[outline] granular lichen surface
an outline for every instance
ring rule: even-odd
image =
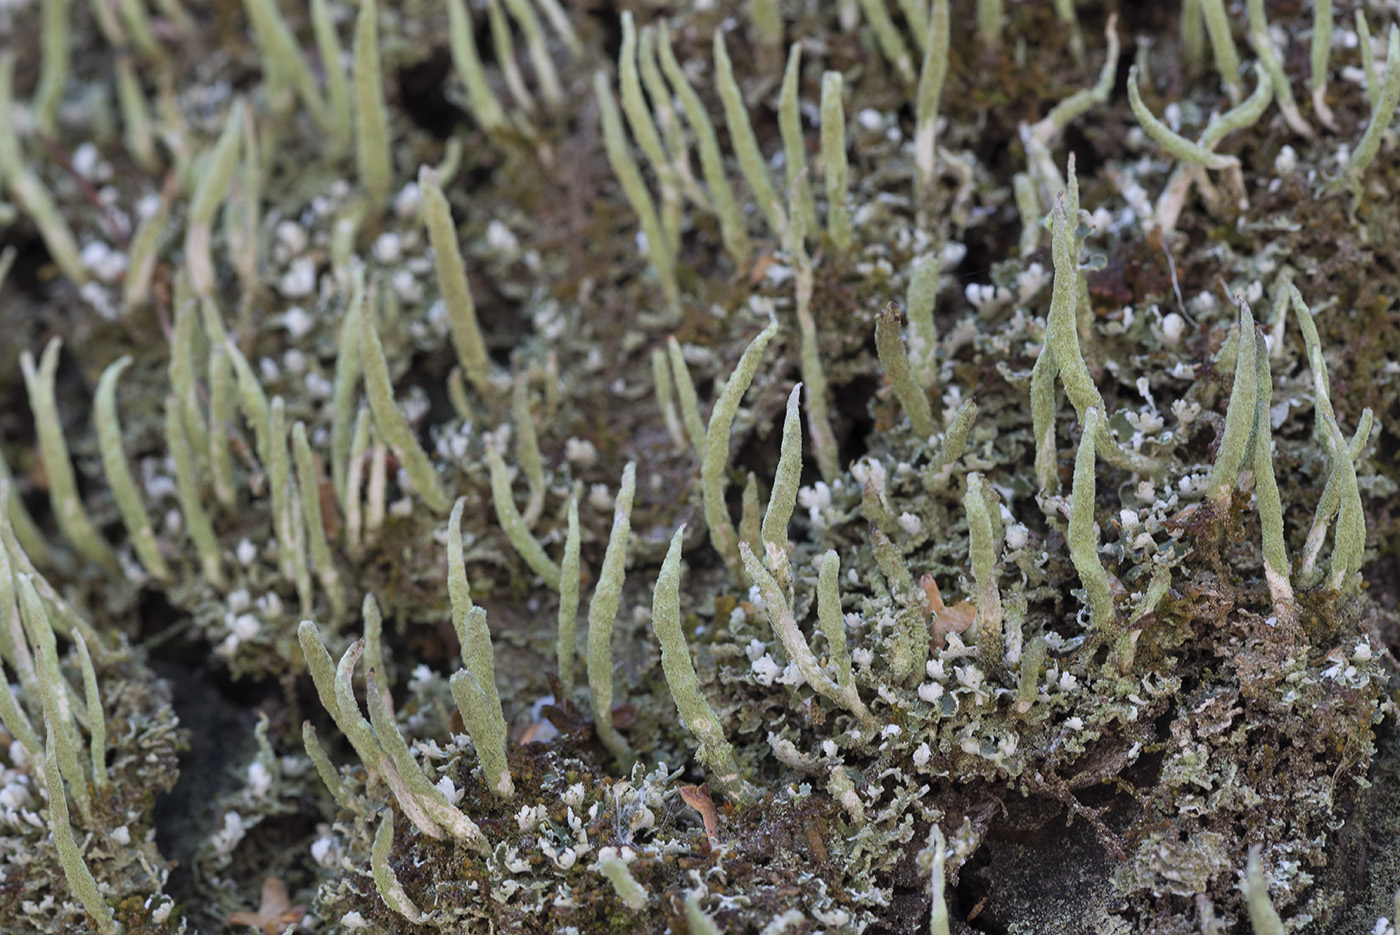
[[[1400,880],[1395,688],[1400,307],[1395,296],[1400,48],[1389,4],[990,2],[627,4],[226,0],[0,3],[0,598],[0,908],[0,932],[651,933],[1394,933]]]

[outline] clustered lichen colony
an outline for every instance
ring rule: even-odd
[[[1364,314],[1314,288],[1339,274],[1290,241],[1288,222],[1266,206],[1281,187],[1317,196],[1304,210],[1344,221],[1336,242],[1384,252],[1386,128],[1400,92],[1399,49],[1373,57],[1366,16],[1334,31],[1330,4],[1271,33],[1260,1],[1236,18],[1259,63],[1242,70],[1219,0],[1188,2],[1172,44],[1190,68],[1180,100],[1158,95],[1153,72],[1171,63],[1139,45],[1127,92],[1114,93],[1123,25],[1096,9],[978,2],[972,18],[942,2],[607,14],[603,28],[547,3],[313,4],[299,17],[267,0],[237,6],[131,2],[6,10],[12,34],[42,36],[42,55],[0,57],[0,206],[58,270],[6,291],[46,326],[22,333],[29,424],[6,422],[0,561],[0,650],[18,702],[4,707],[0,929],[57,931],[210,931],[269,876],[294,874],[323,931],[937,931],[984,910],[958,901],[1002,827],[1093,828],[1095,887],[1074,910],[985,908],[1008,931],[1228,931],[1279,932],[1267,895],[1293,924],[1333,919],[1345,907],[1327,857],[1365,779],[1387,698],[1381,608],[1362,592],[1367,509],[1396,490],[1369,458],[1394,399],[1395,341],[1334,353]],[[245,679],[277,677],[308,720],[266,722],[198,855],[208,906],[174,905],[154,837],[151,794],[173,784],[180,736],[165,692],[120,628],[152,591],[188,622],[190,642]],[[468,117],[444,144],[411,118],[407,75],[437,53]],[[321,826],[291,857],[251,851],[259,824],[294,814]],[[1290,59],[1308,28],[1314,126],[1292,97]],[[232,921],[280,930],[301,912],[275,898]],[[950,287],[970,251],[988,254],[992,282]],[[1009,169],[990,132],[1025,118]],[[460,648],[413,656],[425,633],[449,630]],[[1364,389],[1360,405],[1333,388],[1337,363]],[[1275,116],[1292,144],[1264,160]],[[59,372],[67,352],[93,393]]]

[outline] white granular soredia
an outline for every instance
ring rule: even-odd
[[[279,290],[286,298],[300,298],[310,295],[315,289],[317,278],[315,261],[308,257],[298,257],[292,261],[287,272],[282,278],[279,284]]]

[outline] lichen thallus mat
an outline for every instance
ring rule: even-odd
[[[316,0],[293,18],[273,2],[51,2],[0,8],[0,29],[40,43],[0,54],[0,214],[16,233],[0,264],[32,425],[5,415],[0,508],[0,652],[11,691],[0,692],[0,932],[146,932],[317,926],[318,932],[819,932],[906,931],[1282,932],[1286,929],[1387,931],[1387,902],[1336,872],[1342,830],[1374,779],[1375,729],[1389,711],[1391,615],[1363,586],[1397,486],[1372,458],[1395,397],[1395,335],[1352,341],[1390,302],[1352,306],[1317,287],[1385,253],[1393,158],[1385,138],[1400,97],[1400,39],[1320,3],[1270,28],[1262,0],[1232,19],[1222,0],[1190,0],[1116,87],[1125,24],[1085,4],[924,3],[745,4],[742,9],[575,18],[554,0],[379,6]],[[172,884],[154,797],[176,785],[186,734],[150,661],[174,643],[276,693],[235,776],[223,776],[184,891]],[[1335,267],[1310,254],[1304,225],[1273,209],[1281,189],[1334,225]],[[443,142],[412,108],[423,73],[467,115]],[[992,282],[945,289],[971,250],[991,256]],[[1039,113],[1011,151],[986,135]],[[1025,866],[1067,891],[1028,899]],[[1257,61],[1242,65],[1232,32],[1245,34]]]

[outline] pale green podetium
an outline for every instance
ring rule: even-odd
[[[612,633],[624,583],[627,552],[631,529],[630,516],[635,489],[635,462],[629,462],[624,469],[614,508],[612,529],[588,615],[587,671],[595,722],[595,731],[603,744],[617,759],[629,766],[634,756],[628,743],[616,730],[611,720],[614,695],[613,674]]]
[[[8,51],[0,52],[0,179],[15,201],[34,222],[54,262],[76,286],[88,282],[88,271],[81,261],[76,239],[71,227],[59,210],[53,196],[37,174],[33,172],[21,149],[20,138],[14,123],[13,92],[14,53]],[[51,5],[45,4],[46,15]]]
[[[707,441],[707,431],[706,426],[699,413],[697,392],[684,356],[684,352],[676,338],[672,335],[667,341],[667,353],[680,406],[682,420],[698,458],[703,462]]]
[[[735,78],[722,31],[717,29],[714,34],[713,53],[716,69],[716,83],[732,145],[739,162],[741,171],[753,192],[757,206],[774,236],[780,236],[785,225],[779,199],[770,181],[766,164],[759,146],[739,84]]]
[[[996,537],[980,474],[969,473],[967,477],[964,504],[969,530],[969,551],[976,588],[976,608],[975,621],[979,663],[986,672],[993,672],[1002,666],[1005,650],[1002,632],[1002,608],[997,579]]]
[[[907,84],[914,82],[914,73],[911,55],[908,48],[890,16],[887,0],[858,0],[862,14],[869,24],[884,58],[893,66],[903,82]]]
[[[493,448],[488,447],[486,452],[493,502],[499,524],[512,546],[530,568],[543,579],[550,588],[558,590],[560,583],[560,570],[558,565],[550,558],[537,538],[531,533],[513,498],[509,472],[500,454]]]
[[[38,436],[39,448],[49,482],[50,502],[60,529],[82,556],[98,564],[111,568],[117,567],[116,557],[91,520],[80,497],[55,397],[55,381],[62,341],[56,336],[46,345],[37,367],[32,354],[27,350],[21,354],[20,363]]]
[[[576,631],[581,582],[581,563],[580,556],[581,540],[577,496],[571,496],[568,509],[567,531],[560,575],[560,600],[556,646],[556,655],[563,698],[555,700],[561,704],[572,695],[574,686],[574,663],[576,651]]]
[[[1285,928],[1279,915],[1273,906],[1269,894],[1269,885],[1264,876],[1260,863],[1261,845],[1255,844],[1250,849],[1248,856],[1245,875],[1240,887],[1245,899],[1254,935],[1284,935]]]
[[[1254,319],[1248,305],[1240,298],[1238,314],[1238,347],[1233,384],[1217,454],[1208,483],[1207,494],[1216,511],[1228,509],[1241,467],[1245,464],[1250,440],[1254,427],[1259,392]]]
[[[638,65],[637,33],[632,13],[625,10],[621,15],[622,39],[618,62],[618,78],[623,109],[635,138],[650,162],[657,177],[661,198],[660,224],[665,236],[665,244],[656,246],[674,257],[679,248],[680,224],[684,206],[679,176],[667,152],[644,95]]]
[[[500,102],[486,77],[474,36],[473,28],[465,0],[448,0],[449,26],[449,38],[454,66],[466,89],[468,101],[473,114],[488,136],[498,139],[510,126]]]
[[[116,388],[121,375],[132,363],[132,358],[128,355],[120,358],[105,369],[100,379],[95,396],[94,423],[98,435],[104,471],[136,554],[142,565],[151,576],[163,582],[169,580],[170,574],[141,499],[140,491],[131,472],[122,448],[122,429],[116,408]]]
[[[872,716],[860,698],[853,683],[844,686],[832,680],[823,669],[798,626],[795,616],[779,583],[745,544],[740,542],[739,549],[748,579],[759,589],[771,627],[788,657],[814,691],[853,714],[864,724],[873,723]]]
[[[705,438],[705,450],[701,472],[704,512],[713,545],[737,576],[740,565],[736,549],[738,538],[725,502],[725,470],[727,466],[731,427],[743,397],[751,383],[765,349],[779,327],[775,319],[749,344],[713,407]]]
[[[416,491],[430,509],[440,514],[450,510],[450,502],[444,492],[431,462],[395,403],[387,363],[374,320],[374,303],[372,295],[360,319],[360,345],[367,393],[374,418],[374,426],[402,460],[406,472]]]
[[[827,231],[833,244],[841,251],[850,250],[853,239],[850,214],[847,204],[848,192],[848,167],[846,150],[844,110],[842,100],[843,79],[839,72],[828,71],[823,74],[820,106],[821,128],[821,148],[827,199]]]
[[[200,487],[195,466],[195,460],[180,413],[182,406],[174,394],[166,396],[165,413],[166,447],[174,459],[178,500],[183,523],[198,555],[203,578],[217,588],[222,589],[226,586],[219,543],[210,518],[200,499]]]
[[[678,317],[680,294],[673,253],[654,202],[633,156],[622,126],[622,116],[613,97],[606,73],[600,70],[594,74],[594,91],[601,115],[605,148],[610,164],[628,202],[637,217],[647,244],[647,254],[673,316]]]
[[[380,214],[388,203],[392,179],[391,135],[382,84],[383,78],[378,41],[376,0],[361,0],[356,26],[354,46],[354,81],[356,128],[356,162],[361,181],[365,188],[373,214]]]
[[[642,911],[648,904],[648,893],[633,877],[626,863],[609,848],[598,858],[598,868],[608,880],[619,898],[627,908],[633,911]]]
[[[885,374],[910,421],[914,435],[923,440],[929,439],[936,431],[931,408],[924,390],[915,377],[901,335],[901,320],[897,306],[892,303],[876,315],[875,337],[878,356]]]
[[[412,923],[419,924],[426,921],[426,917],[412,901],[395,874],[390,862],[394,841],[394,818],[392,809],[384,809],[384,816],[376,830],[371,851],[371,872],[377,890],[384,903]]]
[[[691,85],[675,56],[664,18],[660,23],[658,51],[662,70],[681,102],[686,119],[697,139],[702,172],[718,217],[722,241],[726,251],[737,266],[745,267],[751,254],[751,246],[741,208],[726,177],[723,159],[714,127],[698,94]]]
[[[448,319],[461,368],[476,391],[485,397],[490,391],[490,362],[480,327],[455,225],[452,219],[450,206],[441,186],[438,172],[425,164],[419,171],[423,218],[434,253],[437,278],[448,313]]]
[[[347,610],[345,597],[326,534],[320,496],[320,476],[309,444],[305,423],[298,421],[292,426],[292,451],[311,561],[331,605],[334,621],[344,621]]]
[[[496,691],[493,684],[489,694],[486,685],[471,671],[463,669],[453,674],[450,680],[452,695],[477,754],[487,786],[495,796],[503,800],[511,800],[514,795],[514,786],[506,758],[506,733],[499,703],[491,704],[491,696]],[[469,613],[469,618],[479,618],[478,628],[485,630],[485,611],[478,606]]]
[[[702,694],[683,631],[680,601],[681,549],[686,528],[683,524],[673,536],[657,580],[653,596],[652,625],[661,648],[661,660],[667,683],[681,719],[700,745],[697,757],[708,771],[710,780],[727,796],[740,802],[751,802],[757,797],[756,792],[741,775],[733,750],[724,735],[719,717]]]
[[[799,407],[803,384],[799,382],[793,387],[786,406],[779,460],[761,528],[761,539],[765,546],[785,552],[788,544],[787,529],[796,504],[802,471],[802,446]]]
[[[237,98],[231,106],[223,129],[211,153],[201,160],[199,174],[187,214],[185,239],[186,267],[195,296],[212,296],[216,283],[211,247],[213,218],[225,200],[237,167],[244,102]]]
[[[94,921],[100,935],[115,935],[120,929],[91,871],[84,860],[72,829],[63,782],[55,757],[56,736],[52,718],[46,715],[47,744],[43,764],[43,775],[49,798],[50,828],[63,872],[72,890]]]
[[[1108,634],[1114,619],[1113,595],[1109,577],[1098,554],[1098,531],[1094,520],[1096,447],[1102,417],[1099,408],[1091,407],[1086,410],[1082,424],[1082,438],[1075,458],[1074,477],[1070,503],[1068,539],[1071,560],[1085,589],[1093,631],[1099,634]]]
[[[948,58],[951,28],[948,0],[933,0],[928,32],[916,95],[916,110],[914,152],[916,176],[916,201],[921,211],[931,211],[936,179],[936,132],[940,101],[948,69]]]
[[[780,91],[778,118],[783,146],[786,184],[789,194],[789,216],[800,210],[803,230],[813,230],[817,224],[817,217],[810,183],[808,179],[805,146],[798,101],[801,65],[801,43],[792,43],[789,54]]]

